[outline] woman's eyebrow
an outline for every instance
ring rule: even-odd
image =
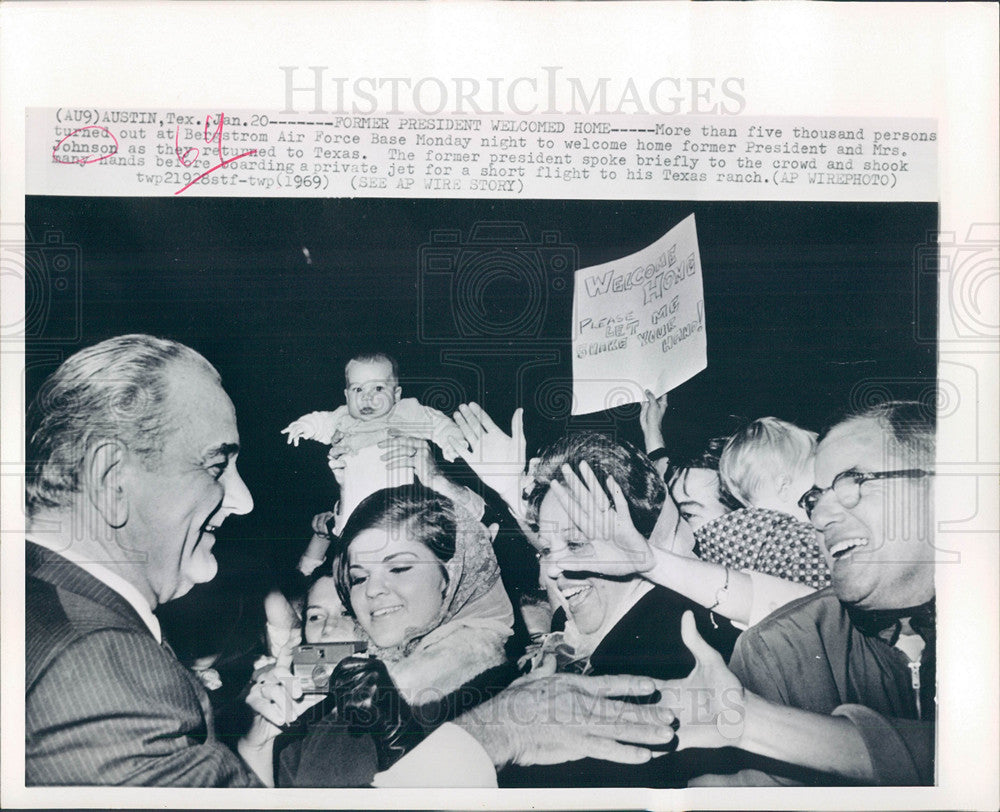
[[[415,553],[408,551],[400,551],[402,552],[393,553],[388,555],[383,558],[383,562],[389,561],[397,558],[404,557],[415,559],[418,557]]]

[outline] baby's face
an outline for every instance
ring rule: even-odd
[[[347,385],[345,396],[349,414],[358,420],[367,421],[378,419],[388,414],[399,400],[401,395],[401,388],[393,376],[391,364],[385,361],[372,361],[368,362],[350,361],[346,369]]]

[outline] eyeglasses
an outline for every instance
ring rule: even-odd
[[[799,499],[798,504],[805,512],[810,519],[817,504],[825,493],[832,491],[840,504],[846,508],[853,508],[859,503],[861,496],[861,485],[873,480],[900,478],[921,478],[934,475],[934,472],[920,469],[907,469],[879,472],[863,472],[855,470],[849,470],[839,473],[833,480],[829,488],[812,487]]]

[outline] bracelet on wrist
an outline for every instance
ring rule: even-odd
[[[715,601],[708,609],[710,613],[710,619],[714,628],[718,628],[713,612],[720,604],[723,598],[727,594],[730,583],[730,568],[725,565],[725,580],[723,586],[716,592]]]

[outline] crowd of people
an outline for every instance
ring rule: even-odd
[[[212,364],[184,344],[142,335],[116,337],[76,352],[44,383],[28,411],[25,780],[30,785],[377,787],[636,787],[933,784],[935,775],[934,548],[931,527],[935,421],[924,404],[890,401],[845,416],[818,435],[775,417],[763,417],[683,458],[669,451],[665,397],[649,392],[639,414],[645,449],[593,431],[571,432],[531,454],[517,409],[507,431],[475,402],[447,416],[402,396],[397,363],[381,351],[354,357],[346,367],[345,407],[305,415],[285,428],[289,443],[324,442],[337,486],[304,536],[297,574],[266,596],[258,660],[245,685],[247,721],[234,742],[218,734],[206,672],[181,661],[163,638],[155,609],[216,577],[215,534],[228,516],[252,511],[254,500],[239,474],[236,412]],[[515,589],[502,566],[513,533],[529,544],[537,560],[537,583]],[[448,474],[451,465],[472,469],[474,485]]]

